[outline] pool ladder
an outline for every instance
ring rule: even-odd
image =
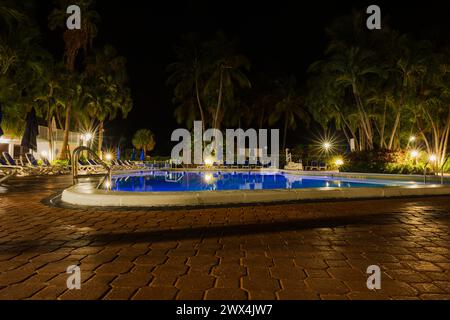
[[[89,174],[80,175],[78,171],[79,165],[79,160],[81,153],[85,151],[91,156],[101,165],[106,169],[105,179],[109,179],[110,182],[111,180],[111,166],[108,165],[103,161],[100,158],[93,150],[85,146],[78,146],[73,152],[71,161],[72,163],[72,180],[73,184],[76,184],[78,178],[80,177],[84,177],[93,175],[97,175],[98,174],[93,174],[89,175]]]

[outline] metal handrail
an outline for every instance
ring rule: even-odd
[[[91,149],[85,146],[79,146],[73,151],[72,158],[72,174],[73,184],[76,184],[76,181],[79,176],[83,176],[84,175],[79,175],[78,172],[79,163],[78,163],[81,152],[86,151],[88,152],[88,154],[92,155],[97,162],[105,168],[107,172],[106,176],[110,179],[111,179],[111,166],[108,165],[100,159],[98,155]]]

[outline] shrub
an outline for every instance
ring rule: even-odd
[[[342,166],[341,171],[346,172],[378,173],[405,174],[418,174],[423,173],[423,163],[416,163],[408,157],[407,153],[400,151],[378,150],[371,150],[373,151],[354,152],[349,154],[346,158],[344,166]]]

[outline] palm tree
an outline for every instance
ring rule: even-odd
[[[127,76],[125,64],[126,60],[123,56],[118,56],[116,51],[111,45],[107,45],[101,50],[96,52],[96,54],[87,59],[86,74],[89,93],[89,101],[86,106],[84,113],[89,115],[92,119],[99,122],[98,129],[98,154],[102,157],[102,148],[104,133],[104,124],[106,120],[113,120],[117,115],[119,111],[125,119],[132,107],[132,101],[129,89],[126,86]]]
[[[167,68],[169,75],[167,79],[167,84],[174,86],[174,103],[181,103],[176,110],[175,114],[179,119],[179,115],[186,114],[192,114],[186,121],[188,126],[192,126],[191,118],[196,116],[195,108],[198,108],[204,131],[206,124],[206,120],[202,100],[200,93],[205,71],[205,58],[201,53],[202,51],[196,34],[190,33],[183,36],[181,45],[175,47],[176,56],[178,61],[170,64]],[[184,109],[188,109],[187,113]]]
[[[296,78],[292,77],[278,81],[279,92],[277,102],[274,109],[270,114],[269,119],[269,125],[272,125],[281,120],[283,121],[283,140],[282,149],[286,149],[286,143],[287,131],[290,129],[295,129],[297,126],[297,119],[301,120],[309,126],[310,118],[304,107],[303,98],[298,94],[297,89]]]
[[[133,146],[137,149],[141,149],[144,151],[144,155],[146,155],[148,150],[149,151],[150,151],[154,149],[156,143],[154,134],[153,134],[151,130],[147,129],[141,129],[137,131],[133,137],[132,142]]]
[[[64,30],[63,37],[65,45],[64,57],[67,70],[71,72],[75,72],[75,60],[83,49],[85,54],[92,46],[92,43],[97,34],[97,30],[96,23],[98,22],[99,18],[98,14],[92,10],[93,0],[79,0],[75,2],[80,8],[83,13],[83,17],[81,20],[81,29],[70,30],[66,28],[66,18],[67,20],[66,8],[74,2],[70,0],[58,0],[59,7],[52,12],[49,17],[49,25],[50,29],[62,28]],[[66,109],[64,131],[64,137],[62,149],[59,158],[62,159],[67,159],[68,141],[69,137],[70,123],[72,107],[69,96],[66,103]]]
[[[206,94],[210,96],[217,95],[217,102],[215,110],[213,110],[213,128],[220,128],[220,118],[224,113],[223,107],[225,99],[232,100],[234,99],[235,84],[242,88],[250,88],[251,84],[243,70],[250,70],[250,62],[243,54],[235,54],[234,49],[234,42],[227,39],[222,32],[218,32],[213,40],[205,43],[204,48],[211,60],[207,65],[212,67],[212,73],[206,84],[204,89]]]

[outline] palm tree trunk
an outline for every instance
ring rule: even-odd
[[[221,67],[220,75],[219,94],[218,98],[218,102],[215,115],[214,122],[214,128],[218,129],[218,120],[220,109],[222,103],[223,87],[223,68]]]
[[[54,160],[53,159],[53,140],[52,121],[52,116],[50,113],[50,102],[48,105],[47,113],[47,117],[48,135],[49,149],[48,156],[50,161]]]
[[[380,148],[384,149],[385,145],[385,130],[386,124],[387,106],[387,102],[385,98],[385,103],[384,108],[383,117],[381,129],[380,138]]]
[[[198,79],[196,79],[195,82],[196,97],[198,105],[201,118],[202,124],[203,133],[205,130],[205,124],[206,126],[204,114],[201,102],[199,91]]]
[[[282,150],[285,150],[286,146],[287,129],[288,123],[288,118],[286,114],[284,127],[283,138],[283,146]]]
[[[61,160],[66,160],[68,159],[68,155],[67,150],[69,146],[68,142],[69,138],[70,126],[71,106],[71,102],[69,101],[68,100],[67,105],[65,119],[64,135],[62,147],[59,158]]]
[[[102,147],[103,143],[104,129],[104,122],[102,121],[100,121],[99,126],[99,131],[98,136],[99,134],[98,144],[98,148],[97,153],[101,160],[102,158],[103,160]]]
[[[397,113],[393,129],[392,130],[388,146],[388,149],[391,150],[393,146],[395,136],[396,136],[398,125],[399,127],[401,113],[401,109],[399,109],[399,111]]]

